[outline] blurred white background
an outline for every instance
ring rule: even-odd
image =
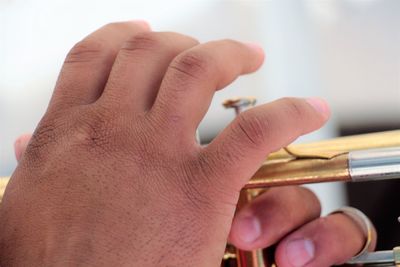
[[[125,0],[87,0],[83,1],[63,0],[0,0],[0,176],[9,176],[16,165],[13,153],[13,140],[22,133],[32,132],[45,110],[58,73],[67,52],[75,43],[92,31],[108,22],[135,19],[146,19],[156,31],[178,31],[195,37],[202,41],[224,38],[230,38],[260,43],[265,49],[267,56],[264,66],[258,73],[241,78],[222,92],[218,92],[208,114],[200,127],[200,133],[203,140],[213,138],[233,117],[233,112],[223,110],[221,106],[223,99],[234,96],[247,95],[257,96],[260,104],[284,96],[321,96],[330,102],[334,116],[329,125],[306,139],[319,139],[335,136],[339,126],[357,124],[400,123],[400,103],[400,1],[396,0],[241,0],[180,0],[149,0],[145,1]],[[322,198],[325,211],[341,206],[346,202],[340,184],[314,186]]]

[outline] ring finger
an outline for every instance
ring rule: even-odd
[[[342,264],[361,251],[366,242],[366,235],[359,224],[351,217],[343,213],[336,213],[315,220],[309,223],[292,233],[279,243],[275,255],[278,266],[283,267],[298,267],[302,266],[311,267],[329,266]],[[376,241],[376,232],[372,228],[372,239],[369,249],[374,249]]]

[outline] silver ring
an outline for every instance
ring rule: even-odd
[[[342,213],[346,215],[359,225],[363,232],[365,237],[365,243],[361,251],[356,255],[351,258],[351,260],[353,260],[361,255],[365,253],[367,253],[373,249],[373,245],[372,241],[373,237],[373,226],[371,222],[367,216],[364,213],[357,209],[352,207],[347,207],[347,206],[336,210],[330,213],[331,214]]]

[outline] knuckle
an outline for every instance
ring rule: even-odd
[[[126,41],[125,42],[121,49],[121,51],[125,51],[129,52],[140,51],[144,50],[145,51],[151,51],[158,50],[160,47],[162,42],[157,34],[152,32],[141,32],[131,37]]]
[[[169,68],[173,70],[181,79],[185,80],[189,79],[190,80],[196,80],[203,79],[207,77],[214,65],[213,59],[206,53],[199,51],[192,50],[184,53],[174,59],[170,65]]]
[[[75,46],[71,49],[66,58],[65,63],[79,63],[90,62],[96,60],[100,55],[104,54],[107,49],[104,43],[98,40],[91,38],[93,39],[86,39],[81,41],[74,45]]]
[[[72,130],[72,137],[73,143],[85,146],[91,148],[108,148],[111,141],[115,135],[115,129],[119,128],[111,126],[111,121],[115,121],[115,119],[110,119],[111,115],[103,116],[105,115],[96,110],[88,110],[83,113],[79,112],[80,116],[74,116],[76,118],[71,126]],[[83,117],[82,114],[86,114]]]
[[[56,141],[56,127],[53,123],[49,123],[45,122],[46,123],[41,123],[41,124],[33,135],[32,140],[32,147],[42,147],[47,145]]]
[[[49,150],[50,150],[60,142],[59,140],[62,138],[62,132],[59,130],[63,127],[62,123],[53,116],[49,115],[45,115],[39,124],[37,128],[33,134],[30,142],[28,148],[27,146],[26,154],[29,159],[33,161],[41,161],[47,158],[47,154]]]
[[[267,134],[266,130],[268,129],[268,120],[266,119],[261,120],[257,115],[250,111],[245,111],[237,118],[236,129],[241,132],[241,136],[245,138],[248,142],[256,147],[262,146],[267,138]]]

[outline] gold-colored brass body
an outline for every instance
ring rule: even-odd
[[[296,158],[318,158],[329,159],[354,150],[360,150],[374,148],[379,148],[400,146],[400,130],[395,130],[393,131],[380,132],[374,133],[357,135],[335,138],[316,142],[300,144],[294,144],[287,147],[287,148],[271,154],[267,159],[285,159],[290,158],[290,154],[294,154]]]
[[[259,170],[255,173],[253,177],[246,186],[246,188],[255,188],[288,185],[311,183],[315,183],[335,181],[347,181],[351,179],[349,175],[348,166],[348,154],[346,153],[330,159],[295,159],[284,161],[281,160],[277,161],[273,160],[265,162]]]
[[[349,181],[350,179],[348,168],[348,155],[349,151],[377,148],[400,146],[400,130],[344,137],[305,144],[293,144],[270,155],[244,188],[262,188],[275,186],[327,182],[334,181]]]

